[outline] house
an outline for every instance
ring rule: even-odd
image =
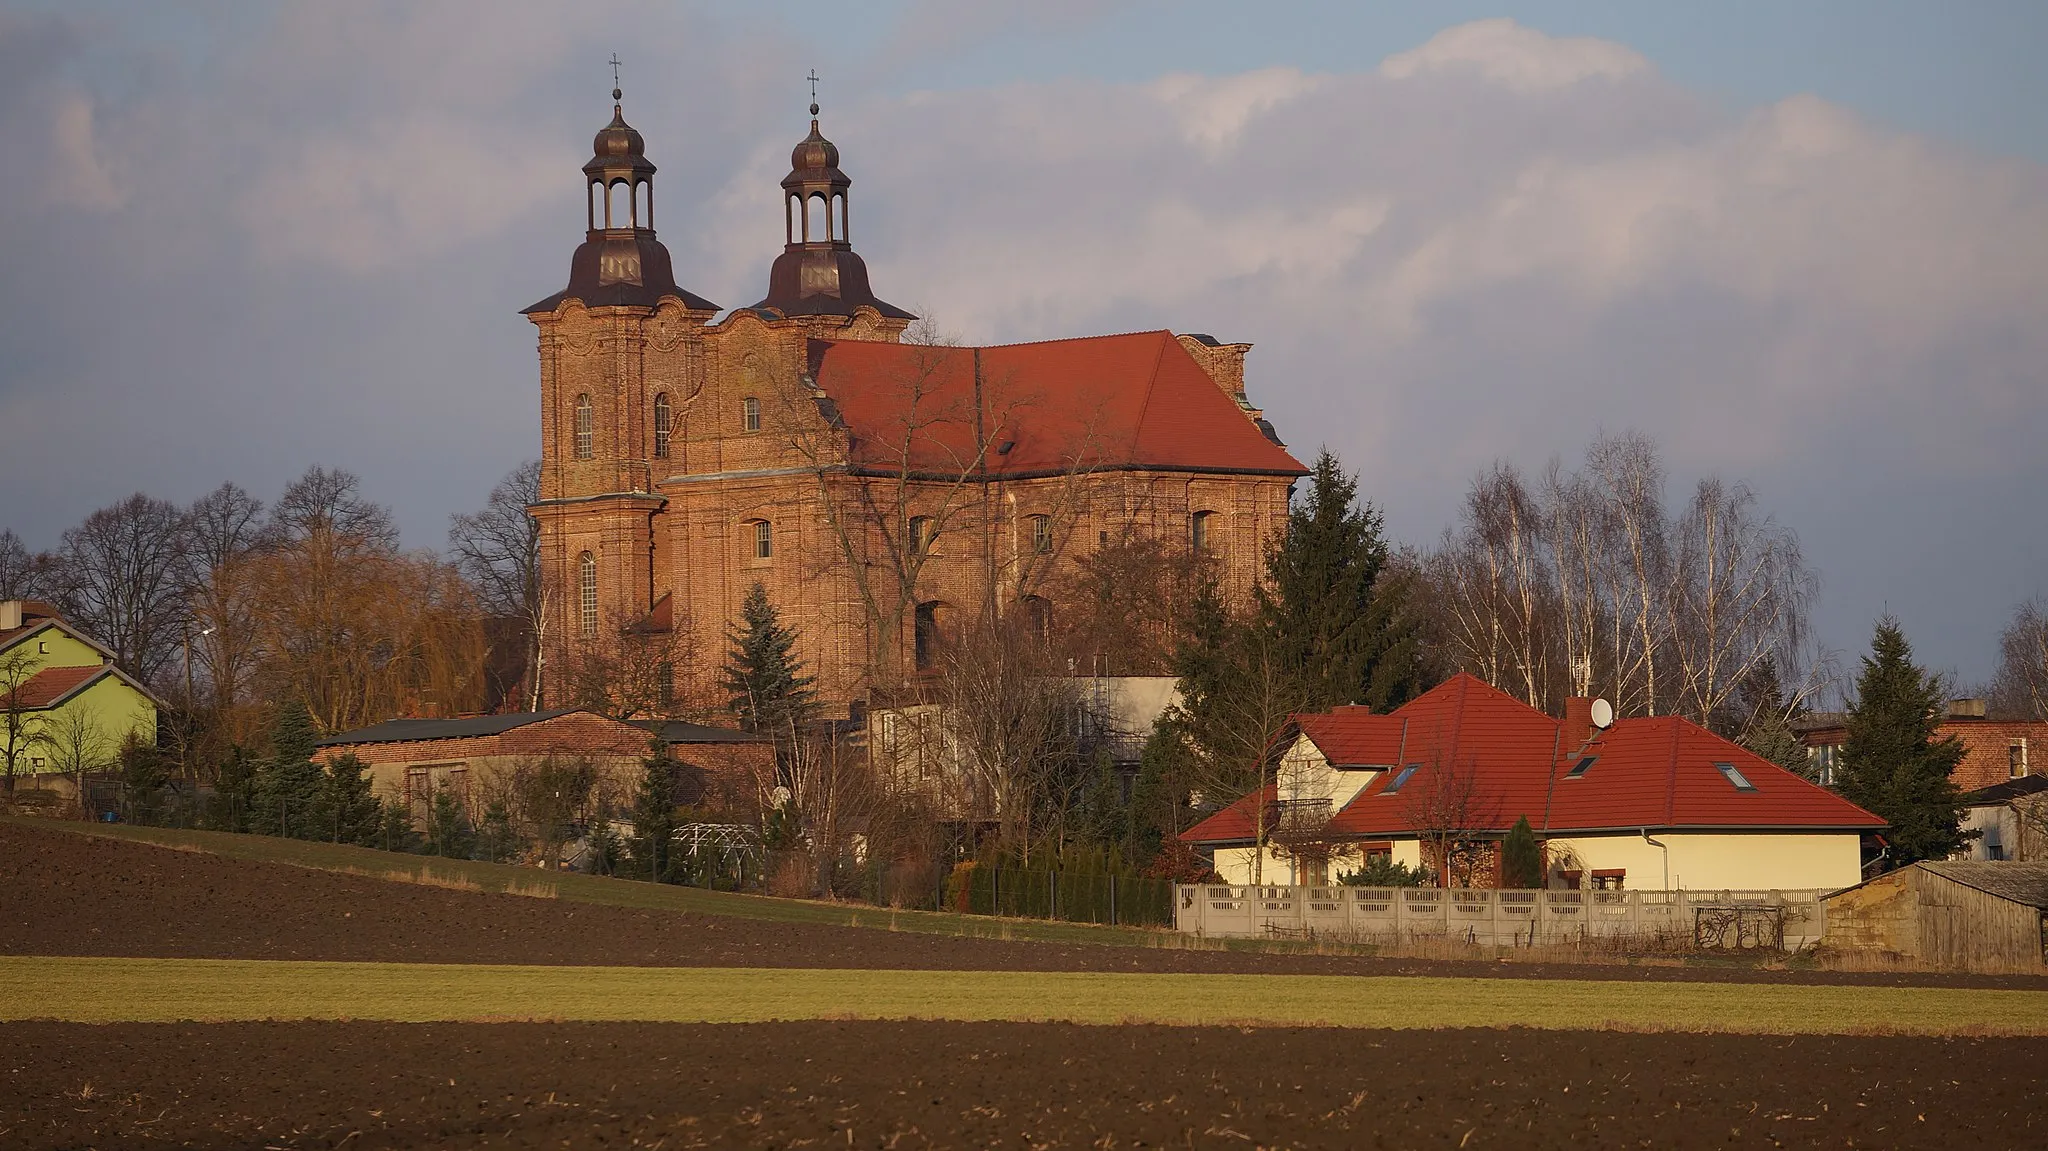
[[[656,740],[673,764],[676,803],[740,814],[757,812],[776,780],[773,743],[742,731],[666,720],[622,721],[581,709],[569,709],[449,719],[398,719],[321,740],[315,757],[322,763],[350,753],[367,765],[377,795],[405,802],[417,817],[423,817],[437,790],[449,789],[464,803],[480,803],[524,765],[553,758],[584,759],[596,766],[616,808],[627,806]]]
[[[1825,946],[1846,951],[1875,952],[1934,967],[1983,972],[2041,972],[2044,966],[2044,909],[2048,909],[2048,862],[1945,861],[1916,863],[1824,897]]]
[[[2048,762],[2040,758],[2048,753],[2048,722],[1988,719],[1986,701],[1975,697],[1949,700],[1935,738],[1955,738],[1964,746],[1964,755],[1951,776],[1961,790],[1969,792],[1987,788],[2004,781],[2036,774],[2048,775]],[[1832,784],[1842,748],[1847,738],[1847,714],[1840,712],[1820,712],[1795,719],[1792,724],[1815,764],[1815,775],[1823,784]]]
[[[901,684],[933,672],[957,630],[988,606],[1044,630],[1061,612],[1058,575],[1098,548],[1132,538],[1180,541],[1211,556],[1225,596],[1247,603],[1267,547],[1285,530],[1290,486],[1305,472],[1245,392],[1246,343],[1160,330],[985,347],[938,346],[905,336],[915,316],[879,297],[848,233],[850,180],[815,114],[780,183],[786,243],[772,247],[772,216],[760,221],[766,295],[730,311],[688,290],[653,226],[655,166],[614,94],[614,113],[581,171],[587,221],[564,287],[523,309],[536,334],[541,473],[534,515],[546,603],[547,703],[568,698],[564,669],[603,663],[628,630],[637,645],[716,651],[754,583],[762,584],[782,615],[823,705],[841,713],[918,701]],[[657,655],[684,699],[715,694],[715,667]],[[689,228],[702,222],[664,207],[664,218]]]
[[[79,773],[108,767],[128,737],[153,744],[160,701],[140,682],[114,664],[112,652],[61,618],[52,606],[36,601],[0,601],[0,764],[10,794],[24,779],[30,787],[75,797]]]
[[[1975,860],[2040,862],[2048,859],[2048,793],[2048,775],[2028,774],[1967,793],[1962,798],[1966,806],[1962,827],[1967,837],[1962,858]]]
[[[1884,828],[1884,820],[1680,717],[1645,717],[1594,724],[1598,701],[1573,699],[1563,721],[1545,714],[1469,675],[1461,674],[1386,715],[1357,705],[1293,718],[1275,743],[1274,778],[1259,798],[1244,797],[1182,834],[1186,842],[1213,851],[1216,869],[1231,883],[1324,884],[1366,856],[1379,855],[1433,873],[1449,886],[1496,886],[1499,841],[1524,816],[1545,843],[1549,884],[1566,887],[1720,890],[1839,888],[1860,879],[1861,837]]]

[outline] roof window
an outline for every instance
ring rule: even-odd
[[[1406,784],[1419,768],[1421,764],[1408,764],[1399,771],[1389,782],[1385,788],[1383,794],[1395,794]]]
[[[1597,756],[1589,755],[1580,758],[1567,773],[1567,778],[1581,778],[1597,760]]]
[[[1714,766],[1738,791],[1755,792],[1757,788],[1734,764],[1726,762],[1717,762]]]

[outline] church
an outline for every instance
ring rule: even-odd
[[[785,238],[759,302],[727,310],[681,285],[655,229],[654,165],[614,90],[614,111],[583,168],[587,220],[564,288],[523,310],[538,331],[542,464],[537,519],[544,609],[539,673],[546,706],[561,706],[593,675],[657,681],[627,709],[664,710],[686,700],[722,704],[717,675],[743,601],[757,582],[799,635],[798,651],[830,710],[901,698],[938,677],[946,647],[974,619],[1023,620],[1042,632],[1058,616],[1055,574],[1100,547],[1136,537],[1171,539],[1213,557],[1227,595],[1247,598],[1266,548],[1284,528],[1292,483],[1306,473],[1245,394],[1245,344],[1162,330],[977,348],[921,340],[914,315],[879,298],[850,239],[850,185],[837,148],[821,134],[817,107],[781,184]]]

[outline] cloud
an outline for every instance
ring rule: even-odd
[[[1395,81],[1427,76],[1473,76],[1523,94],[1569,87],[1591,79],[1618,80],[1650,71],[1651,65],[1642,55],[1618,43],[1592,38],[1555,38],[1522,26],[1507,17],[1472,22],[1444,30],[1419,47],[1387,57],[1380,66],[1380,74]]]
[[[2000,614],[2044,560],[2048,505],[2016,495],[2048,487],[2048,170],[1897,131],[1809,95],[1733,110],[1669,81],[1629,47],[1482,20],[1348,75],[1275,68],[1113,83],[1084,77],[909,95],[847,85],[824,116],[853,180],[853,235],[882,297],[929,310],[961,338],[994,343],[1166,326],[1252,342],[1250,393],[1303,452],[1326,442],[1358,469],[1398,539],[1434,539],[1475,470],[1499,457],[1533,468],[1577,452],[1597,427],[1638,427],[1663,442],[1677,477],[1715,470],[1753,483],[1822,567],[1833,642],[1848,645],[1881,605],[1940,622],[1936,660],[1988,659]],[[480,22],[464,5],[294,9],[242,29],[191,72],[140,67],[62,20],[0,23],[0,310],[0,490],[39,492],[4,523],[45,544],[88,509],[140,487],[186,499],[227,478],[270,491],[315,459],[359,470],[421,545],[535,445],[533,332],[514,310],[559,288],[584,224],[577,168],[609,110],[607,56],[623,25],[655,68],[629,64],[627,111],[660,168],[657,212],[683,284],[731,307],[759,298],[782,235],[776,184],[808,123],[781,79],[814,43],[799,32],[645,5],[610,23],[543,6]],[[1019,27],[990,16],[925,30],[954,45]],[[907,30],[876,41],[879,60],[913,50]]]

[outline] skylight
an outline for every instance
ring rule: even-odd
[[[1758,789],[1734,764],[1725,762],[1718,762],[1713,766],[1739,791],[1753,792]]]
[[[1382,794],[1393,794],[1399,791],[1419,769],[1420,764],[1409,764],[1402,768],[1387,785]]]
[[[1567,778],[1578,778],[1583,776],[1596,761],[1597,756],[1590,755],[1580,758],[1567,774]]]

